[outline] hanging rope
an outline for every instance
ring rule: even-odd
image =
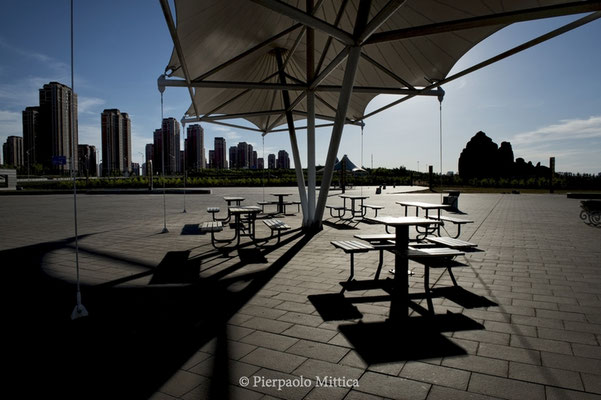
[[[262,136],[262,155],[263,161],[262,180],[262,200],[264,203],[265,199],[265,152],[265,143],[264,136]]]
[[[166,226],[166,206],[165,183],[164,153],[165,141],[165,133],[162,126],[164,117],[163,115],[164,109],[163,98],[164,86],[159,86],[160,95],[161,99],[161,158],[162,170],[163,192],[163,201],[164,227],[161,233],[165,233],[169,232]]]
[[[438,98],[439,102],[439,135],[440,161],[439,159],[440,165],[440,191],[441,205],[443,201],[443,138],[442,115],[442,103],[445,93],[441,86],[438,88],[439,92]]]
[[[363,143],[363,136],[365,123],[362,120],[361,123],[361,152],[360,156],[361,160],[360,161],[361,169],[363,169],[364,168],[363,163],[363,154],[364,148]],[[361,185],[361,195],[363,195],[363,185]]]

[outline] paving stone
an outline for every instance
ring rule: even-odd
[[[242,323],[241,325],[248,328],[252,329],[265,331],[275,333],[281,333],[292,326],[292,324],[280,321],[257,317],[252,317],[252,318]]]
[[[487,343],[491,343],[503,345],[508,345],[510,341],[510,335],[505,333],[501,333],[484,330],[476,330],[472,331],[465,331],[455,332],[453,335],[454,338],[466,339],[481,342]]]
[[[546,387],[546,399],[549,400],[601,400],[601,396],[594,394],[568,390],[559,388],[551,387]]]
[[[601,371],[594,371],[598,374],[585,373],[581,373],[582,378],[584,385],[585,391],[594,393],[601,394]]]
[[[427,400],[491,400],[498,399],[498,397],[493,397],[481,394],[464,391],[447,387],[433,385],[428,395]]]
[[[289,353],[303,356],[314,359],[337,363],[349,352],[348,348],[341,347],[307,340],[300,340],[285,351]]]
[[[526,348],[528,349],[544,351],[555,352],[565,354],[572,354],[570,343],[555,340],[543,339],[517,335],[512,335],[511,338],[510,345],[514,347]]]
[[[478,349],[477,355],[486,357],[512,361],[516,361],[529,364],[537,365],[541,364],[540,354],[538,351],[508,346],[486,343],[481,343]]]
[[[159,390],[161,392],[176,397],[180,397],[195,388],[195,387],[207,382],[207,378],[194,373],[182,370],[178,370]]]
[[[403,378],[389,376],[371,372],[366,372],[359,381],[359,386],[355,390],[392,399],[412,400],[426,399],[431,385]]]
[[[567,370],[582,372],[601,371],[601,360],[597,359],[573,356],[547,352],[541,352],[542,365],[545,366]]]
[[[531,382],[577,390],[583,390],[581,379],[579,374],[575,372],[545,367],[514,362],[510,362],[509,371],[509,378]]]
[[[279,335],[267,332],[259,331],[254,331],[251,335],[246,336],[241,339],[242,342],[252,344],[258,346],[276,350],[282,351],[286,350],[296,343],[300,339],[292,338],[287,336]]]
[[[306,360],[306,358],[278,351],[259,347],[255,350],[240,360],[242,362],[279,371],[290,373],[293,371]]]
[[[475,373],[471,377],[468,389],[469,391],[502,398],[520,400],[524,399],[535,400],[539,399],[544,400],[545,396],[544,386],[510,379]]]
[[[562,329],[542,328],[542,327],[538,329],[538,334],[540,338],[550,339],[563,341],[571,343],[576,343],[592,345],[596,345],[597,343],[595,336],[591,333],[579,332],[571,331],[573,330]]]
[[[326,343],[336,336],[338,333],[328,330],[317,328],[299,325],[293,325],[288,329],[280,333],[285,335],[305,339],[318,341]]]
[[[321,317],[302,313],[294,312],[288,312],[276,319],[283,321],[289,322],[297,324],[318,327],[323,323],[323,319]]]
[[[243,314],[246,314],[264,318],[275,319],[285,314],[285,311],[256,305],[248,305],[242,308],[238,311]]]
[[[380,396],[377,396],[358,391],[354,389],[352,389],[344,398],[344,400],[384,400],[384,398]]]
[[[467,356],[447,357],[443,359],[442,365],[448,367],[461,369],[462,370],[478,372],[506,377],[508,370],[508,361],[491,358],[472,355],[465,355]]]
[[[441,366],[419,362],[407,362],[401,371],[399,376],[436,385],[452,387],[458,389],[466,390],[470,376],[469,372]]]

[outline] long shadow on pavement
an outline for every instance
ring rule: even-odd
[[[222,270],[217,277],[198,280],[190,284],[156,284],[139,287],[108,285],[83,288],[84,304],[91,315],[71,322],[70,315],[76,302],[75,285],[49,276],[42,269],[44,257],[52,251],[73,247],[73,238],[0,252],[3,278],[1,305],[8,337],[3,342],[4,362],[11,369],[4,377],[15,393],[28,397],[39,395],[46,397],[91,399],[98,398],[148,398],[178,371],[200,348],[213,339],[217,338],[213,376],[207,394],[213,398],[228,399],[228,378],[219,378],[227,375],[228,367],[226,322],[295,256],[312,238],[299,232],[283,240],[278,246],[293,244],[285,253],[263,270],[224,279]],[[153,270],[155,283],[173,280],[173,276],[157,273],[162,270],[167,271],[169,265],[182,268],[182,262],[190,263],[183,254],[168,254],[162,265]],[[241,291],[229,291],[228,286],[237,281],[247,283]],[[184,275],[197,266],[187,264],[183,267]],[[240,269],[234,265],[229,271]]]

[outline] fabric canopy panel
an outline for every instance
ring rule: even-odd
[[[248,0],[176,0],[177,32],[191,82],[196,83],[210,83],[195,89],[194,100],[199,116],[235,115],[244,117],[262,131],[267,132],[286,122],[283,116],[285,108],[280,88],[251,88],[241,85],[224,88],[217,84],[225,82],[283,84],[282,78],[278,74],[277,51],[281,52],[285,65],[285,84],[294,85],[288,92],[294,104],[293,119],[306,119],[306,105],[302,94],[307,86],[306,57],[306,36],[304,26],[291,18],[262,5]],[[364,43],[354,85],[354,90],[347,114],[347,120],[361,120],[369,102],[379,93],[394,93],[399,89],[418,89],[445,78],[455,63],[477,43],[506,25],[494,25],[419,36],[410,36],[400,40]],[[538,7],[569,2],[558,0],[507,0],[501,1],[407,0],[376,30],[374,36],[379,33]],[[315,109],[318,118],[327,120],[335,117],[338,96],[344,73],[344,57],[349,45],[337,39],[328,42],[328,35],[315,29],[314,57],[317,77],[335,60],[334,67],[315,87],[317,99]],[[352,36],[359,5],[359,0],[315,0],[314,17]],[[175,49],[167,67],[170,76],[184,78],[184,73]],[[390,3],[386,0],[373,0],[367,21],[372,21]],[[280,2],[304,12],[306,0],[289,0]],[[187,112],[188,117],[196,113],[191,105]]]

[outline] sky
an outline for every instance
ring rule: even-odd
[[[363,136],[359,127],[346,125],[338,157],[346,154],[358,165],[426,171],[430,164],[436,172],[457,171],[458,158],[466,143],[479,131],[483,131],[499,145],[504,141],[511,142],[515,157],[549,166],[549,157],[556,157],[556,171],[601,174],[601,19],[589,24],[443,86],[446,93],[440,114],[439,103],[434,97],[417,97],[365,120]],[[139,0],[117,1],[76,0],[74,16],[74,88],[78,95],[79,143],[94,145],[101,150],[100,115],[104,109],[117,108],[129,114],[132,127],[132,157],[135,162],[144,163],[144,146],[152,141],[152,133],[161,124],[161,103],[156,80],[164,72],[173,47],[159,1]],[[71,87],[70,0],[5,0],[0,18],[0,143],[10,135],[22,136],[22,111],[28,106],[39,105],[38,90],[46,83],[56,80]],[[454,67],[450,74],[455,73],[578,18],[572,16],[515,24],[498,32],[471,49]],[[228,147],[242,141],[252,143],[260,158],[283,148],[291,154],[287,132],[272,133],[262,138],[259,133],[203,123],[207,155],[215,137],[225,137]],[[181,120],[190,103],[188,92],[183,88],[167,88],[164,94],[163,116]],[[331,129],[317,129],[316,162],[321,165],[325,162]],[[393,100],[394,96],[380,95],[367,106],[367,113]],[[302,164],[306,167],[306,132],[297,132]],[[442,168],[440,162],[440,130],[442,134]]]

